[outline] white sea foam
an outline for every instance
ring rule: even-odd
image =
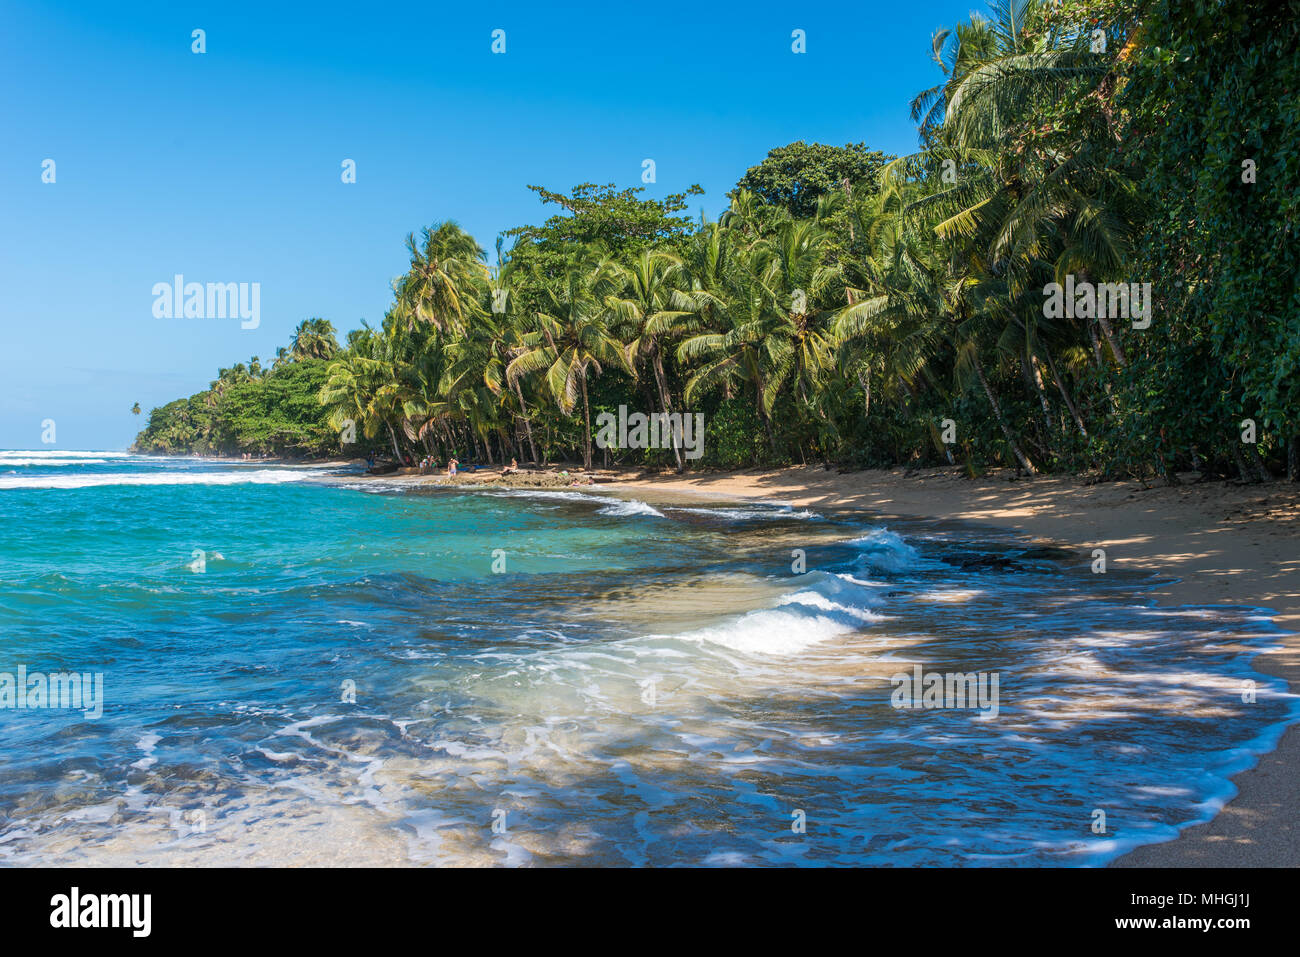
[[[28,458],[0,457],[0,467],[11,466],[39,466],[44,467],[67,466],[77,466],[91,464],[106,464],[110,459],[104,458]]]
[[[175,471],[106,473],[50,476],[36,475],[0,476],[0,489],[75,489],[91,487],[120,486],[196,485],[275,484],[301,481],[305,476],[303,472],[284,469],[179,472]]]
[[[619,516],[644,515],[664,518],[663,513],[646,503],[635,499],[623,499],[612,496],[594,495],[585,493],[555,490],[540,490],[513,489],[492,493],[508,497],[522,497],[594,502],[606,506],[597,510],[601,514]]]
[[[153,732],[146,732],[136,741],[136,746],[144,753],[145,757],[133,762],[132,767],[141,770],[147,770],[158,762],[154,754],[156,745],[162,740],[161,736]]]
[[[597,511],[601,514],[621,516],[640,515],[646,515],[664,518],[663,513],[644,502],[637,500],[618,500]]]
[[[70,459],[74,458],[83,459],[91,458],[102,459],[121,459],[131,457],[131,453],[114,451],[62,450],[0,450],[0,464],[13,458],[36,459]]]
[[[896,572],[914,566],[919,558],[917,551],[896,534],[882,527],[845,543],[859,549],[861,553],[856,562],[887,572]]]
[[[669,510],[723,518],[734,521],[788,519],[805,520],[822,518],[817,513],[804,509],[796,512],[790,505],[772,505],[736,508],[673,507]]]
[[[873,591],[851,581],[848,576],[816,572],[810,574],[808,586],[780,597],[773,607],[748,612],[731,621],[700,629],[677,636],[683,640],[718,644],[738,651],[760,655],[792,655],[831,638],[858,630],[884,617],[868,607],[879,602]]]

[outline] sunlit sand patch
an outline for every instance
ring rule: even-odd
[[[230,795],[220,803],[206,808],[206,831],[198,834],[183,815],[175,821],[177,809],[164,806],[145,807],[138,815],[120,816],[110,821],[75,824],[42,833],[42,862],[47,866],[134,867],[139,865],[169,867],[256,866],[397,866],[409,863],[407,844],[393,828],[394,816],[377,813],[372,809],[311,800],[302,795],[253,788],[246,793]],[[0,863],[7,858],[0,844]]]
[[[651,586],[631,586],[584,602],[583,614],[602,620],[629,625],[638,624],[655,630],[676,631],[705,620],[741,614],[767,602],[775,600],[788,591],[789,581],[735,573],[689,574],[669,581],[655,580]]]
[[[950,604],[959,604],[969,602],[982,597],[986,594],[984,590],[970,589],[944,589],[942,590],[929,590],[918,593],[912,596],[911,600],[915,602]]]

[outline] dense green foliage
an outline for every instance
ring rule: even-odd
[[[152,410],[146,427],[137,438],[134,449],[146,453],[188,453],[222,455],[254,454],[287,457],[314,457],[341,452],[339,434],[327,425],[327,415],[318,396],[328,377],[328,362],[338,351],[332,326],[326,320],[312,319],[301,324],[290,347],[282,349],[272,369],[263,369],[257,357],[221,371],[208,390]]]
[[[1164,318],[1159,337],[1143,338],[1132,344],[1122,448],[1131,457],[1152,446],[1169,462],[1229,458],[1246,476],[1260,468],[1255,449],[1275,468],[1287,455],[1294,476],[1300,423],[1300,192],[1300,3],[1221,3],[1204,0],[1162,0],[1145,11],[1128,86],[1117,99],[1128,115],[1126,156],[1141,194],[1159,198],[1146,222],[1134,267],[1139,274],[1168,279],[1158,286],[1158,314]],[[1257,447],[1239,440],[1244,419],[1257,421],[1260,433]]]
[[[818,202],[828,194],[843,190],[877,192],[881,169],[892,158],[879,151],[868,150],[865,143],[849,144],[843,147],[798,142],[771,150],[760,164],[748,170],[738,183],[738,188],[752,193],[765,204],[781,207],[795,217],[806,218],[815,215]]]
[[[408,239],[410,262],[381,326],[350,332],[345,350],[295,351],[284,368],[212,391],[154,412],[141,447],[332,452],[344,436],[348,452],[384,448],[396,455],[732,468],[787,463],[1013,465],[1022,471],[1083,470],[1175,480],[1180,470],[1253,479],[1300,469],[1300,317],[1296,229],[1298,0],[1283,5],[1205,0],[997,0],[990,11],[931,38],[939,82],[912,102],[921,149],[892,158],[864,146],[795,143],[774,150],[741,178],[720,221],[693,221],[684,211],[698,187],[654,201],[631,189],[582,184],[566,195],[532,187],[556,215],[504,233],[492,270],[480,245],[452,222],[439,223]],[[629,411],[703,413],[707,429],[703,457],[691,462],[680,448],[600,449],[593,440],[600,415]],[[302,400],[311,362],[330,357],[314,417]],[[1056,309],[1049,300],[1057,286],[1110,291]]]

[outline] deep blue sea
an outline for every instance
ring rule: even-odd
[[[1145,594],[1155,582],[1118,571],[1092,574],[1090,549],[1039,549],[1011,534],[933,519],[885,525],[869,514],[695,498],[639,500],[608,492],[475,490],[356,480],[353,470],[47,450],[0,455],[0,864],[639,865],[1096,865],[1213,814],[1234,791],[1228,779],[1274,743],[1298,709],[1281,682],[1252,671],[1250,657],[1278,638],[1265,609],[1221,606],[1157,607]],[[895,675],[996,674],[997,706],[900,707]],[[53,675],[77,675],[101,692],[91,706],[52,695]]]

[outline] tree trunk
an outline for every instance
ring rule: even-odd
[[[1100,341],[1094,323],[1085,321],[1085,325],[1089,334],[1091,344],[1096,366],[1099,371],[1104,371],[1104,365],[1101,354]]]
[[[385,422],[385,425],[389,432],[394,453],[399,465],[402,463],[402,457],[397,442],[396,434],[392,427],[391,423]]]
[[[1084,422],[1066,387],[1064,382],[1055,366],[1049,350],[1044,344],[1043,351],[1051,376],[1055,382],[1062,397],[1082,436],[1088,439],[1088,433]]]
[[[1294,482],[1300,482],[1300,434],[1294,435],[1288,445],[1287,462],[1287,473],[1289,481]]]
[[[775,460],[777,454],[777,444],[773,427],[763,403],[763,395],[764,389],[761,374],[755,381],[757,403],[756,407],[759,415],[763,422],[769,439],[770,447]]]
[[[1118,403],[1110,384],[1106,377],[1106,372],[1101,353],[1100,342],[1094,322],[1085,322],[1090,338],[1096,364],[1102,379],[1102,384],[1111,408],[1112,413],[1118,413]]]
[[[1036,355],[1029,353],[1029,366],[1032,376],[1032,380],[1037,392],[1047,429],[1047,436],[1051,437],[1053,426],[1050,406],[1044,389],[1040,363]]]
[[[1101,329],[1120,368],[1124,370],[1127,366],[1127,362],[1120,349],[1115,335],[1108,321],[1103,317],[1098,316],[1097,322]]]
[[[1036,393],[1041,405],[1041,409],[1045,426],[1044,441],[1042,445],[1033,441],[1032,435],[1026,436],[1026,440],[1039,447],[1045,458],[1050,460],[1053,456],[1052,446],[1053,428],[1050,410],[1038,371],[1037,366],[1032,363],[1030,356],[1019,363],[1022,376],[1028,392],[1032,394]]]
[[[858,379],[864,391],[864,418],[869,417],[871,401],[870,371],[866,373],[859,372]]]
[[[663,412],[667,415],[671,413],[670,401],[668,393],[660,354],[657,343],[653,346],[652,363],[659,392],[660,401]],[[678,445],[678,438],[676,430],[670,427],[672,447],[676,464],[676,470],[679,474],[685,470],[681,451]]]
[[[539,462],[534,442],[526,405],[518,379],[516,379],[515,384],[516,393],[520,404],[521,416],[523,420],[530,452],[534,463]]]
[[[1020,447],[1003,416],[1000,406],[988,382],[976,352],[972,350],[971,354],[974,367],[981,385],[994,412],[1004,436],[1015,456],[1027,473],[1031,475],[1037,474],[1037,471]]]
[[[1271,476],[1263,459],[1258,450],[1258,446],[1250,443],[1247,458],[1249,464],[1260,482],[1266,483],[1271,480]]]
[[[585,368],[579,377],[585,425],[583,453],[584,459],[584,469],[591,470],[591,428]]]
[[[1253,481],[1247,467],[1245,459],[1237,442],[1234,441],[1230,443],[1231,454],[1238,471],[1240,479],[1243,484],[1251,484]]]

